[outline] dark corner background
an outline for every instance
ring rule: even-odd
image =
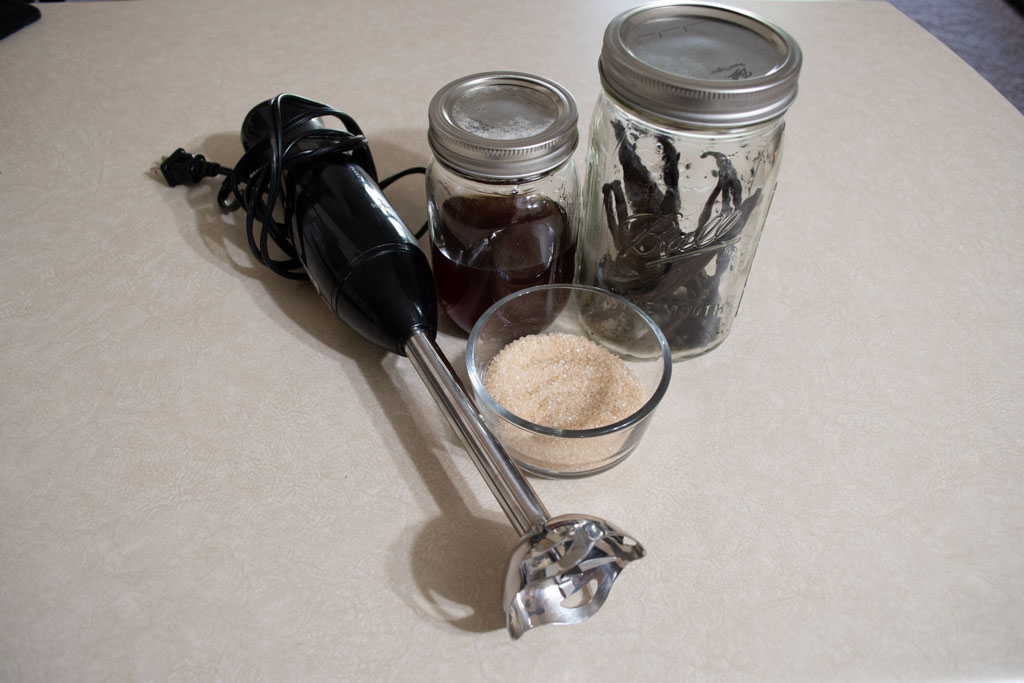
[[[891,4],[923,27],[948,46],[977,71],[1020,111],[1024,114],[1024,0],[888,0]]]

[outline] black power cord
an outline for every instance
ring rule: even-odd
[[[207,160],[203,155],[192,155],[179,148],[159,166],[169,186],[196,184],[207,177],[226,176],[218,194],[218,204],[228,212],[242,207],[246,213],[246,229],[249,246],[256,259],[280,276],[297,280],[309,280],[292,239],[296,202],[296,184],[298,180],[314,178],[324,167],[341,162],[355,162],[377,181],[376,169],[367,141],[357,123],[348,115],[318,102],[292,95],[282,94],[269,101],[269,133],[248,148],[233,169]],[[426,172],[424,167],[411,167],[378,182],[381,189],[406,176]],[[309,122],[326,118],[337,118],[346,130],[312,126]],[[282,259],[274,258],[269,253],[270,241],[286,256]],[[279,203],[283,211],[283,221],[277,221],[272,215]],[[414,235],[418,239],[428,230],[425,223]]]

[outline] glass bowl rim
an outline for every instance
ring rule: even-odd
[[[468,339],[465,360],[468,375],[475,395],[492,411],[513,425],[530,432],[548,436],[573,439],[598,437],[619,432],[643,421],[652,413],[665,395],[671,378],[672,366],[671,350],[663,333],[655,321],[640,308],[622,296],[601,288],[579,284],[547,284],[530,287],[510,294],[496,302],[483,313],[474,325]],[[499,404],[484,387],[482,378],[476,370],[474,347],[483,323],[500,307],[518,298],[540,291],[547,291],[561,289],[590,292],[610,298],[624,305],[638,315],[654,333],[659,345],[662,361],[662,374],[658,385],[652,394],[638,410],[619,421],[600,427],[579,430],[550,427],[531,422],[512,413]]]

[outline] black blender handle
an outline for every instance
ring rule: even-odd
[[[433,339],[437,328],[437,307],[435,290],[429,262],[413,236],[377,185],[372,159],[367,150],[359,150],[315,172],[305,173],[294,179],[296,203],[292,239],[299,257],[317,291],[339,318],[370,341],[390,351],[403,355],[406,342],[415,331],[423,331]],[[269,133],[270,101],[257,105],[247,116],[242,128],[242,145],[248,150]],[[293,134],[324,126],[319,119],[313,119],[294,130]],[[304,150],[315,147],[318,141],[311,139],[299,143]],[[304,100],[282,102],[285,106],[302,107]]]
[[[293,238],[301,260],[317,290],[339,318],[369,340],[390,351],[403,355],[405,343],[416,330],[423,330],[433,339],[437,328],[436,295],[430,266],[424,253],[368,172],[354,163],[331,165],[323,170],[313,188],[303,188],[298,205]]]

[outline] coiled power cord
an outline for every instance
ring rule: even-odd
[[[379,181],[369,144],[355,120],[347,114],[315,101],[289,94],[281,94],[251,112],[243,125],[242,135],[245,152],[233,168],[209,161],[202,154],[192,155],[180,147],[162,162],[160,169],[169,186],[197,184],[207,177],[225,176],[218,194],[218,204],[228,212],[243,208],[246,214],[246,230],[249,247],[256,259],[278,275],[295,280],[310,280],[293,240],[296,207],[303,195],[296,188],[300,178],[306,186],[316,185],[313,181],[323,168],[340,163],[355,163],[364,169],[382,190],[405,176],[426,172],[424,167],[411,167]],[[324,127],[322,120],[335,118],[344,126],[344,130]],[[286,257],[280,259],[270,255],[270,242]],[[414,235],[418,240],[427,230],[426,222]],[[280,204],[283,220],[274,219],[274,212]],[[249,137],[256,141],[247,145]]]

